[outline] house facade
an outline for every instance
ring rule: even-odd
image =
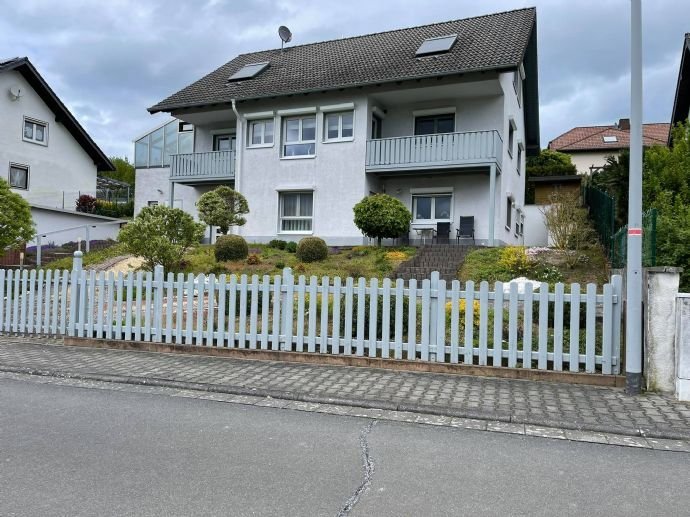
[[[167,203],[196,214],[195,203],[200,195],[220,184],[229,184],[246,196],[251,211],[244,226],[233,230],[252,242],[264,242],[276,238],[296,240],[308,234],[323,237],[330,245],[352,245],[367,242],[353,221],[353,206],[368,194],[386,193],[399,199],[412,211],[413,219],[406,237],[414,241],[447,232],[454,242],[461,215],[474,217],[476,243],[495,245],[520,242],[524,219],[524,171],[526,155],[539,150],[538,92],[535,9],[521,10],[345,39],[241,55],[212,73],[149,109],[150,113],[168,112],[174,119],[135,141],[135,163],[137,170],[136,212],[148,204]]]
[[[12,190],[24,197],[30,204],[38,233],[46,233],[74,226],[103,223],[107,218],[101,218],[75,212],[75,202],[80,193],[95,195],[98,170],[114,170],[114,166],[57,96],[27,57],[0,61],[0,169],[0,176],[8,182]],[[73,231],[53,236],[50,241],[72,241]],[[118,233],[114,225],[107,235]]]
[[[550,141],[548,147],[549,149],[569,154],[579,174],[590,174],[599,170],[606,164],[609,157],[618,157],[622,150],[630,148],[630,119],[620,119],[616,124],[605,126],[580,126],[572,129]],[[647,147],[658,145],[666,145],[669,137],[670,123],[649,123],[643,125],[643,145]]]

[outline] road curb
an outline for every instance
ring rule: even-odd
[[[546,418],[527,418],[500,411],[490,411],[479,409],[463,409],[424,404],[398,403],[383,400],[330,397],[308,393],[239,386],[192,382],[150,377],[125,376],[108,374],[78,373],[58,370],[52,370],[4,365],[0,365],[0,372],[90,381],[94,381],[144,386],[163,387],[196,391],[271,398],[312,403],[339,405],[343,406],[409,412],[432,415],[539,426],[567,430],[617,434],[618,435],[660,439],[681,440],[690,440],[690,429],[686,433],[673,430],[644,430],[621,426],[594,424],[582,422],[564,422]]]

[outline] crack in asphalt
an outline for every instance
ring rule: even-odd
[[[361,429],[359,437],[360,447],[361,451],[364,477],[361,483],[347,501],[341,510],[337,513],[337,517],[344,517],[348,516],[363,494],[368,489],[371,484],[374,472],[374,463],[370,454],[370,450],[368,440],[368,436],[378,421],[373,420]]]

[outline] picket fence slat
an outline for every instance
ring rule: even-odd
[[[497,282],[491,287],[485,280],[478,285],[469,280],[464,287],[456,280],[446,284],[437,273],[422,281],[404,280],[300,276],[296,278],[289,269],[274,277],[254,275],[189,275],[166,273],[158,266],[154,272],[119,273],[86,271],[77,266],[73,271],[33,270],[0,270],[0,332],[150,341],[211,347],[228,347],[370,357],[486,365],[516,368],[610,374],[620,373],[620,342],[622,307],[622,278],[615,274],[599,293],[595,284],[556,284],[552,292],[546,283],[535,285]]]

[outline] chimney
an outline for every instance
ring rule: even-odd
[[[630,119],[628,118],[620,118],[618,124],[617,123],[618,129],[625,131],[629,131],[630,129]]]

